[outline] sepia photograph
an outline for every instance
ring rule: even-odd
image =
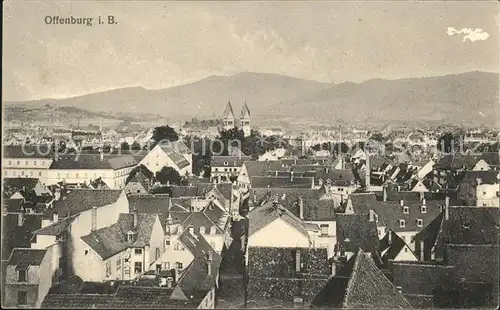
[[[7,0],[3,1],[2,132],[1,307],[9,309],[458,309],[499,309],[500,295],[500,5],[498,1],[359,1],[105,1]]]

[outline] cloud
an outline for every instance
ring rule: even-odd
[[[464,28],[460,30],[458,30],[452,27],[448,27],[447,29],[447,33],[449,36],[453,36],[459,34],[464,34],[463,41],[464,43],[468,40],[472,42],[477,41],[482,41],[487,40],[490,35],[482,29],[480,28]]]

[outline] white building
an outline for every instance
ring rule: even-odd
[[[152,172],[156,174],[158,172],[165,166],[174,168],[181,176],[190,175],[192,174],[192,153],[188,146],[181,141],[174,141],[156,145],[139,163],[147,167]]]

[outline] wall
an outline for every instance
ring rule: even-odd
[[[276,219],[265,227],[259,230],[249,237],[248,242],[248,246],[275,247],[309,247],[309,238],[305,236],[296,229],[281,219]]]
[[[159,216],[156,216],[156,220],[152,230],[152,234],[150,239],[149,260],[148,262],[147,260],[147,266],[144,266],[145,270],[148,270],[151,264],[153,264],[157,258],[156,257],[156,248],[158,247],[160,250],[160,257],[161,257],[165,250],[165,246],[164,237],[165,233],[161,223],[158,217]],[[155,267],[154,265],[153,268]]]
[[[490,170],[490,168],[488,164],[482,159],[478,161],[472,170],[475,171],[485,171]]]
[[[411,242],[412,238],[413,237],[419,232],[417,231],[408,231],[406,232],[395,232],[398,236],[402,238],[410,248],[413,252],[415,249],[415,242]]]
[[[418,261],[418,259],[408,246],[405,246],[400,252],[394,259],[394,261]]]
[[[45,297],[52,285],[52,279],[53,273],[58,267],[59,263],[57,260],[57,264],[54,264],[54,259],[58,259],[57,257],[58,253],[60,255],[59,249],[56,244],[47,249],[48,250],[40,266],[39,271],[39,276],[38,295],[36,307],[39,308]]]
[[[170,240],[170,245],[165,245],[165,252],[162,253],[161,257],[152,264],[149,268],[151,270],[155,270],[157,264],[161,264],[163,269],[167,268],[170,269],[175,268],[175,263],[180,261],[185,269],[191,262],[194,258],[193,254],[186,248],[183,250],[175,250],[175,244],[181,242],[177,240],[177,236],[172,236]],[[165,263],[169,263],[169,266],[165,267]]]
[[[500,207],[500,197],[498,194],[500,191],[500,184],[481,184],[476,187],[476,194],[477,200],[475,205],[480,206],[496,207]]]
[[[44,249],[56,243],[56,236],[44,235],[37,235],[36,237],[36,241],[35,243],[31,243],[31,248],[38,249]]]
[[[3,174],[4,179],[5,178],[30,177],[39,178],[42,183],[46,183],[47,179],[47,172],[52,162],[52,159],[44,158],[5,158],[2,162]]]
[[[328,225],[328,235],[324,236],[320,234],[314,237],[313,243],[315,248],[328,248],[328,258],[333,257],[335,244],[337,243],[336,232],[336,221],[306,221],[309,223],[317,224],[319,228],[320,226],[326,224]]]
[[[202,300],[197,308],[198,309],[215,309],[215,288],[216,287],[212,288]]]
[[[105,264],[102,259],[91,247],[78,237],[73,239],[71,243],[72,245],[72,250],[70,247],[69,253],[72,253],[71,261],[71,265],[73,269],[73,273],[78,276],[84,281],[94,281],[101,282],[105,277]]]

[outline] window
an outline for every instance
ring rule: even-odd
[[[170,246],[171,242],[170,244],[170,240],[166,240],[165,243],[166,246]]]
[[[169,270],[170,268],[170,262],[166,262],[162,263],[164,264],[164,269]]]
[[[135,254],[138,255],[142,255],[142,249],[138,248],[137,247],[134,251]]]
[[[217,172],[218,170],[218,168],[215,168],[214,171]]]
[[[403,213],[405,214],[409,214],[409,208],[405,206],[404,208],[403,206]]]
[[[12,165],[12,161],[10,159],[8,162],[9,167],[10,166]]]
[[[18,300],[17,304],[20,305],[27,305],[27,292],[25,291],[18,291]]]
[[[228,162],[224,162],[224,166],[227,166],[228,164]]]
[[[25,175],[25,171],[21,171],[21,175],[24,176]]]
[[[33,171],[30,171],[29,174],[31,176],[33,176]]]
[[[85,250],[85,255],[86,255],[90,252],[88,250]]]
[[[399,220],[400,227],[403,228],[407,225],[405,225],[405,220]]]
[[[328,235],[328,231],[329,225],[327,224],[321,224],[320,227],[321,231],[321,235],[323,236]]]
[[[6,176],[8,175],[8,171],[6,169],[4,172],[5,177]]]
[[[160,248],[158,247],[156,247],[155,260],[159,258],[161,253],[160,250]]]
[[[134,272],[137,273],[141,273],[142,271],[142,262],[135,262],[134,265]]]
[[[35,159],[33,163],[34,165],[35,167],[37,165],[37,161]]]
[[[417,219],[417,226],[419,227],[423,227],[423,220],[421,219]]]
[[[422,206],[421,209],[421,213],[426,213],[427,211],[426,206]]]
[[[40,171],[38,174],[39,178],[40,177],[42,176],[42,172]]]
[[[404,236],[403,234],[402,238],[404,242],[406,242],[406,238],[407,239],[405,234]]]
[[[20,161],[19,160],[15,163],[18,165],[20,165]]]
[[[28,161],[25,161],[25,166],[28,166]]]
[[[175,263],[176,265],[176,269],[181,270],[183,269],[183,265],[182,262],[177,262]]]
[[[119,259],[121,258],[117,259],[116,264],[116,270],[118,273],[121,269],[121,259]]]
[[[27,270],[18,270],[18,281],[21,282],[26,282],[27,280]]]
[[[404,251],[405,253],[408,252],[408,248],[406,247],[404,247]]]
[[[42,167],[45,163],[44,161],[41,161],[41,162]]]

